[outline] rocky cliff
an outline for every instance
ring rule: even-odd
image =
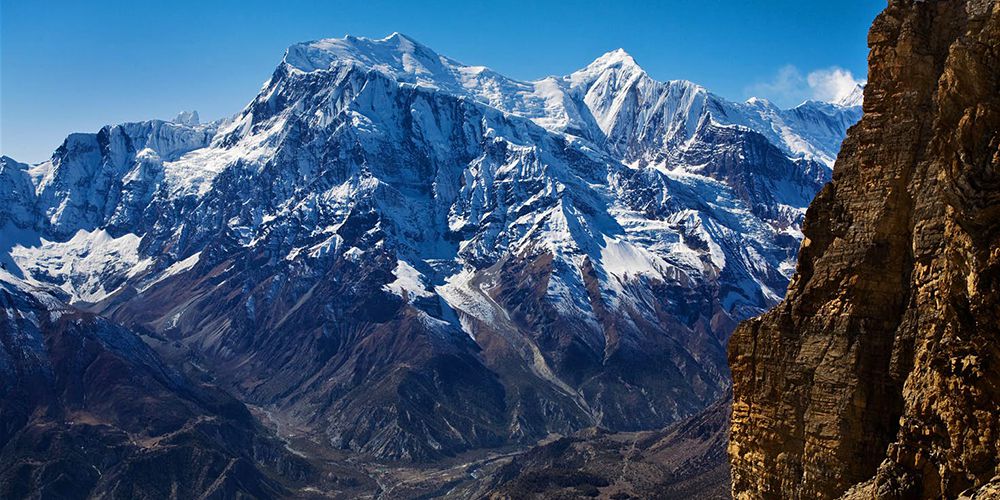
[[[798,266],[784,301],[769,313],[741,325],[732,338],[728,352],[735,385],[730,448],[736,498],[938,498],[972,494],[987,495],[984,485],[997,475],[1000,452],[1000,217],[1000,5],[995,1],[892,1],[870,30],[870,80],[865,90],[863,119],[848,134],[835,165],[833,177],[807,211]]]

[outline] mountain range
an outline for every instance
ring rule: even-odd
[[[195,113],[71,134],[46,162],[30,166],[5,157],[0,160],[0,247],[9,317],[69,307],[88,324],[102,349],[119,349],[118,337],[164,389],[156,394],[206,405],[183,384],[204,384],[234,396],[242,428],[255,429],[258,416],[286,440],[304,439],[323,449],[394,463],[428,463],[474,451],[524,445],[593,427],[626,432],[657,430],[693,416],[725,396],[730,385],[725,345],[736,324],[779,303],[793,272],[806,207],[827,181],[845,131],[861,117],[860,89],[837,104],[811,101],[783,110],[763,99],[730,102],[689,81],[655,81],[623,50],[612,51],[570,75],[525,82],[452,60],[399,33],[382,39],[348,37],[293,44],[254,100],[232,118],[201,125]],[[44,340],[55,333],[30,318],[4,323],[0,367],[14,366],[13,378],[28,385],[58,349]],[[271,459],[228,449],[258,470],[265,496],[284,487]],[[4,452],[16,444],[11,434],[34,420],[27,411],[0,436]]]

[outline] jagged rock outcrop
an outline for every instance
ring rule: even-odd
[[[865,90],[864,117],[847,135],[834,169],[833,181],[822,190],[807,212],[798,268],[784,301],[769,313],[741,325],[730,341],[729,355],[735,385],[730,449],[736,498],[933,498],[972,495],[997,475],[1000,450],[1000,187],[1000,5],[996,1],[932,2],[893,0],[875,22],[870,33],[870,80]]]

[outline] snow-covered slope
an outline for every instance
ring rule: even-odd
[[[215,131],[213,126],[191,126],[157,120],[146,122],[107,126],[95,134],[79,133],[71,134],[48,161],[32,168],[31,173],[41,217],[42,229],[61,237],[73,235],[80,229],[90,230],[107,225],[131,226],[139,222],[139,212],[149,205],[164,176],[163,162],[177,159],[187,152],[207,146]]]
[[[859,117],[861,108],[810,102],[786,111],[760,100],[731,103],[688,81],[653,81],[624,50],[612,51],[571,75],[525,83],[444,57],[406,36],[395,34],[380,40],[349,37],[293,45],[253,102],[228,122],[200,126],[192,117],[107,127],[96,134],[73,134],[47,163],[32,167],[0,162],[0,179],[19,202],[0,207],[0,220],[27,235],[7,244],[7,257],[30,282],[54,284],[65,296],[117,320],[175,340],[200,364],[251,402],[273,409],[275,417],[326,433],[331,444],[390,458],[426,458],[474,447],[490,446],[593,425],[630,430],[665,425],[713,401],[728,385],[723,344],[735,323],[778,302],[794,266],[804,208],[827,180],[843,132]]]
[[[680,146],[693,135],[702,119],[725,125],[742,125],[764,135],[787,154],[799,158],[818,159],[831,167],[847,127],[860,119],[860,89],[837,104],[808,102],[789,110],[780,110],[765,100],[753,99],[745,103],[729,102],[690,82],[681,80],[658,82],[649,77],[630,55],[621,49],[606,53],[585,68],[561,78],[551,77],[533,82],[515,81],[481,66],[467,66],[440,55],[404,35],[395,33],[382,40],[360,38],[328,39],[294,45],[289,48],[283,61],[291,71],[310,73],[335,71],[347,67],[356,67],[379,72],[398,82],[465,96],[506,112],[525,117],[550,130],[568,133],[598,142],[610,141],[620,154],[660,154],[666,145]]]

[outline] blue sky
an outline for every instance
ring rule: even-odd
[[[866,32],[873,18],[885,4],[884,0],[845,0],[836,2],[763,0],[527,2],[497,1],[258,1],[96,1],[0,0],[0,152],[26,162],[43,162],[71,131],[95,131],[105,124],[174,116],[179,110],[198,109],[204,121],[232,115],[250,101],[278,63],[286,47],[295,42],[349,34],[380,38],[394,31],[405,33],[441,53],[468,64],[482,64],[515,78],[532,79],[569,73],[612,49],[623,47],[655,79],[688,79],[728,98],[741,100],[756,94],[788,107],[806,98],[828,97],[852,81],[866,78]]]

